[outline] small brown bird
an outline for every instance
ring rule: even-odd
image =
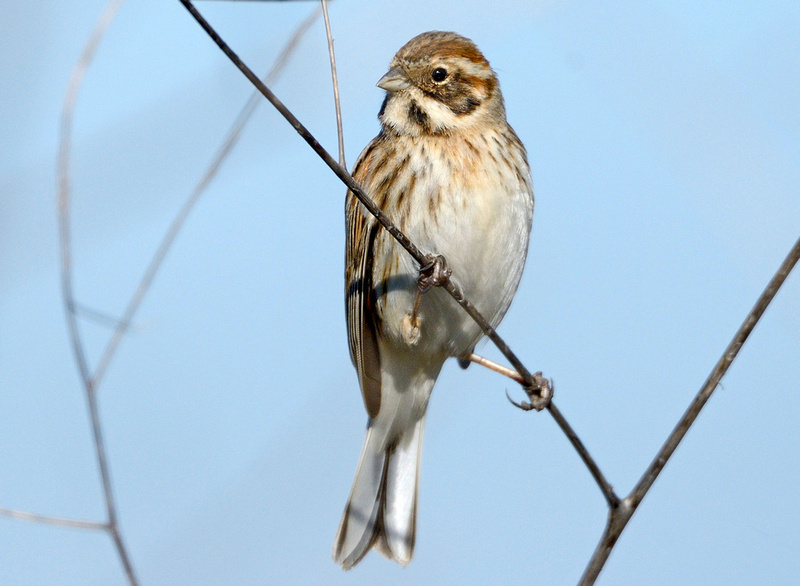
[[[388,92],[379,114],[381,131],[362,152],[352,174],[374,201],[423,252],[444,255],[458,285],[494,327],[504,316],[517,289],[525,263],[533,214],[532,184],[525,149],[506,119],[504,104],[496,74],[473,42],[455,33],[434,31],[421,34],[402,47],[377,85]],[[360,204],[351,191],[346,197],[346,310],[350,351],[369,418],[362,452],[354,484],[334,542],[333,559],[347,570],[359,562],[371,547],[404,566],[411,560],[414,548],[420,457],[426,409],[436,379],[447,357],[466,358],[472,353],[483,332],[446,292],[436,287],[422,294],[418,285],[420,267]]]

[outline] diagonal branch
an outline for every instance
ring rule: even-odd
[[[725,350],[709,376],[664,444],[630,494],[615,508],[611,509],[605,531],[581,579],[580,585],[589,585],[594,583],[607,560],[611,551],[630,519],[692,425],[735,359],[738,353],[793,268],[800,258],[800,239],[798,239]]]
[[[552,401],[546,406],[549,412],[575,449],[581,459],[587,467],[590,473],[600,489],[610,509],[614,510],[619,506],[620,500],[614,491],[613,487],[605,477],[597,464],[591,456],[582,441],[563,415]]]
[[[292,126],[342,182],[354,192],[356,196],[368,210],[395,239],[399,242],[421,266],[428,262],[426,255],[403,234],[383,212],[366,194],[352,177],[319,143],[316,139],[294,115],[275,95],[230,48],[203,17],[192,4],[190,0],[180,0],[184,6],[219,47],[250,81]]]

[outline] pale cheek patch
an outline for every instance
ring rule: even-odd
[[[420,104],[427,115],[430,128],[435,132],[444,133],[459,126],[459,121],[457,117],[448,106],[436,100],[423,95]]]
[[[463,122],[445,105],[438,101],[427,96],[415,88],[404,95],[393,96],[388,102],[381,118],[382,122],[394,129],[400,134],[407,134],[417,136],[423,133],[444,134],[464,126]],[[418,112],[413,112],[414,108],[418,109]]]

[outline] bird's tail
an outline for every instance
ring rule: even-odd
[[[408,564],[412,558],[415,540],[417,495],[421,449],[424,426],[424,415],[413,427],[387,447],[385,439],[372,426],[368,427],[353,487],[334,542],[333,560],[347,570],[356,565],[373,546],[384,555],[402,565]]]

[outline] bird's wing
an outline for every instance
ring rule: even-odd
[[[358,200],[352,192],[348,191],[346,199],[346,244],[345,269],[347,326],[351,358],[356,368],[366,409],[371,418],[375,418],[380,410],[381,398],[381,382],[380,357],[377,336],[376,311],[376,298],[373,284],[374,244],[380,225]],[[369,186],[371,160],[379,139],[375,139],[364,151],[355,165],[353,176],[363,186]]]

